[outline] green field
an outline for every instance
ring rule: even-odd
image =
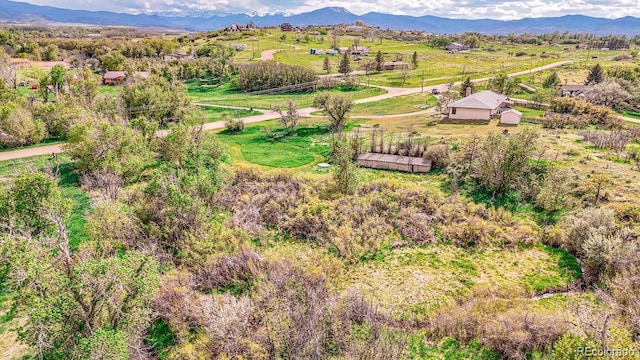
[[[383,115],[391,115],[409,113],[420,111],[435,106],[437,103],[437,99],[429,93],[425,93],[421,94],[417,94],[394,97],[373,102],[370,102],[355,104],[351,111],[354,116]]]
[[[223,107],[214,106],[199,106],[203,111],[206,117],[206,122],[212,122],[225,120],[230,117],[235,118],[240,118],[262,114],[258,111],[253,111],[246,109],[239,109]]]
[[[243,162],[275,168],[294,168],[322,161],[328,153],[330,146],[330,134],[325,124],[319,122],[300,125],[294,133],[286,134],[282,131],[278,123],[274,121],[268,121],[260,124],[247,127],[244,131],[237,133],[232,133],[225,131],[218,134],[219,139],[231,146],[230,152],[235,162]]]
[[[587,56],[601,58],[614,56],[623,53],[620,51],[578,50],[560,45],[506,45],[499,43],[483,43],[480,49],[467,52],[450,53],[441,49],[436,49],[424,44],[391,40],[373,41],[359,39],[360,45],[369,47],[369,54],[360,61],[352,61],[351,65],[354,70],[360,69],[362,63],[375,60],[375,54],[379,51],[383,53],[386,61],[399,59],[409,63],[413,52],[418,53],[418,68],[408,70],[406,81],[404,81],[401,71],[383,71],[367,77],[372,84],[399,87],[420,87],[424,78],[424,84],[429,85],[460,81],[466,76],[474,78],[492,76],[501,72],[509,73],[522,71],[563,60],[587,60]],[[322,66],[324,56],[313,55],[309,54],[311,48],[328,49],[331,41],[329,37],[325,37],[324,42],[297,43],[297,51],[290,48],[282,50],[275,55],[276,60],[285,63],[300,65],[314,69],[317,73],[324,73]],[[336,73],[340,56],[329,56],[332,72]],[[348,46],[353,42],[355,37],[340,37],[340,46]],[[516,56],[516,52],[524,55]]]
[[[201,86],[196,82],[189,82],[187,85],[188,96],[195,102],[200,103],[231,106],[249,107],[260,109],[268,109],[273,105],[282,105],[288,100],[294,100],[297,104],[298,108],[311,107],[314,99],[318,92],[313,92],[291,93],[270,95],[266,94],[256,95],[247,94],[240,91],[233,90],[230,85],[225,85],[220,87],[214,86]],[[351,97],[354,100],[383,94],[385,91],[379,88],[367,87],[363,87],[358,90],[352,91],[344,91],[337,89],[328,90],[334,92],[339,92]]]
[[[522,117],[525,118],[542,119],[544,116],[545,111],[544,110],[534,109],[522,107],[514,107],[514,109],[519,111],[522,113]]]

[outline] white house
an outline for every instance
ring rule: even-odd
[[[500,115],[500,124],[509,125],[518,125],[520,122],[522,117],[522,113],[514,109],[504,110]]]
[[[480,91],[482,92],[475,93],[449,104],[448,109],[448,118],[453,119],[482,120],[488,120],[500,113],[505,106],[510,103],[507,96],[490,91]]]

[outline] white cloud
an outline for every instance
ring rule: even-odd
[[[397,0],[393,2],[393,7],[389,7],[389,0],[305,0],[301,1],[291,0],[113,0],[109,1],[99,0],[21,0],[29,3],[75,9],[142,13],[176,11],[211,11],[223,13],[255,13],[271,13],[275,12],[298,13],[329,6],[337,6],[344,7],[356,14],[362,14],[373,11],[385,13],[419,16],[424,15],[471,19],[486,18],[507,20],[528,17],[558,16],[570,14],[580,14],[599,17],[616,18],[627,16],[640,17],[640,5],[637,0],[523,0],[506,1],[488,0],[461,1],[443,0],[438,1],[428,0]]]

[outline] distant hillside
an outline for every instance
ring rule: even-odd
[[[484,19],[476,20],[452,19],[433,16],[422,16],[418,17],[377,13],[373,12],[358,16],[341,7],[329,7],[290,16],[279,14],[260,16],[252,16],[245,14],[228,14],[179,17],[163,15],[137,15],[100,11],[91,11],[73,10],[42,6],[5,0],[0,0],[0,21],[6,22],[51,23],[76,23],[98,25],[123,25],[143,27],[158,27],[196,31],[211,30],[223,28],[233,23],[245,24],[251,20],[258,26],[276,26],[284,22],[288,22],[296,26],[317,25],[328,25],[346,23],[353,23],[358,20],[365,21],[368,25],[399,30],[420,30],[433,33],[448,34],[452,33],[475,32],[491,34],[526,33],[546,33],[555,31],[584,32],[602,35],[615,34],[632,36],[640,34],[640,19],[633,17],[614,19],[595,18],[581,15],[570,15],[552,18],[529,18],[507,21]]]

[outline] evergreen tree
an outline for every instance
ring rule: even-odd
[[[330,61],[328,56],[325,56],[324,60],[323,61],[323,66],[322,68],[328,73],[326,74],[330,73],[331,68]]]
[[[418,66],[418,56],[417,52],[414,51],[413,55],[412,56],[412,65],[415,70]]]
[[[463,97],[467,96],[466,95],[467,88],[469,88],[471,89],[471,93],[473,93],[474,88],[474,84],[471,80],[470,77],[467,77],[462,83],[460,89],[460,95]]]
[[[599,63],[592,67],[585,83],[587,85],[591,85],[601,83],[604,79],[604,73]]]
[[[346,76],[351,70],[350,61],[348,51],[345,51],[343,57],[340,61],[339,68],[339,72],[344,75]]]
[[[376,63],[376,70],[377,72],[381,72],[383,70],[384,64],[384,57],[380,50],[376,55],[375,61]]]
[[[560,82],[560,80],[558,76],[556,71],[552,71],[550,75],[543,81],[542,86],[545,88],[553,88],[557,86]]]

